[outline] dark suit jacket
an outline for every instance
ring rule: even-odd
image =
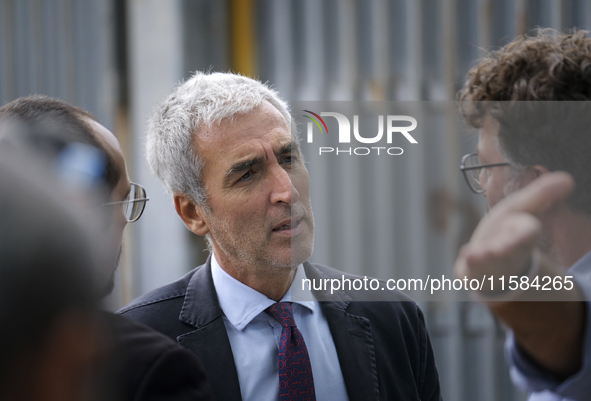
[[[341,294],[341,300],[320,302],[324,314],[328,322],[336,348],[350,401],[389,400],[409,401],[413,400],[430,401],[441,399],[438,377],[433,354],[421,311],[416,304],[400,292],[389,293],[395,301],[385,302],[368,302],[351,300],[355,294]],[[206,264],[198,267],[176,282],[160,288],[135,300],[118,312],[150,326],[175,339],[196,354],[206,370],[215,400],[242,400],[232,352],[212,278],[209,259]],[[343,273],[328,267],[305,262],[306,277],[314,279],[340,278]],[[344,275],[350,279],[356,276]]]
[[[110,390],[102,389],[107,393],[110,400],[135,401],[211,401],[211,392],[203,369],[195,355],[160,333],[144,325],[127,318],[109,313],[103,313],[101,317],[108,339],[111,356],[106,360],[104,384]]]

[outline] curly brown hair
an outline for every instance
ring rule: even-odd
[[[498,50],[493,52],[479,60],[478,64],[469,71],[465,83],[459,93],[459,99],[467,108],[462,107],[462,112],[467,121],[476,128],[480,128],[481,121],[488,110],[479,108],[474,110],[468,102],[499,101],[562,101],[567,100],[578,101],[591,99],[591,39],[588,32],[581,30],[568,34],[563,34],[555,30],[547,28],[534,30],[532,36],[522,36]]]
[[[591,39],[588,32],[580,30],[565,34],[552,29],[537,29],[528,36],[522,36],[498,50],[484,57],[469,72],[463,87],[459,93],[460,111],[468,124],[475,128],[481,128],[483,118],[487,114],[499,122],[499,143],[501,151],[512,165],[522,167],[541,165],[552,171],[558,170],[567,171],[574,177],[577,187],[569,202],[573,209],[591,215],[591,102],[584,102],[591,100]]]

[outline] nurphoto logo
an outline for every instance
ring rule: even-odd
[[[417,120],[411,116],[401,115],[387,115],[385,119],[383,114],[378,116],[378,133],[369,137],[366,132],[362,136],[359,131],[359,115],[353,115],[353,137],[356,142],[363,144],[376,144],[382,140],[384,136],[384,120],[386,120],[386,144],[392,144],[394,135],[401,135],[410,143],[415,145],[419,142],[409,133],[417,128]],[[323,117],[331,117],[335,118],[338,124],[338,140],[339,144],[343,144],[352,143],[350,119],[343,114],[335,112],[321,112],[320,115],[308,110],[302,110],[313,116],[305,115],[302,116],[312,120],[307,125],[307,143],[313,143],[314,135],[314,126],[317,126],[321,134],[325,132],[329,134],[328,129]],[[403,149],[399,147],[378,146],[366,147],[333,147],[323,146],[319,148],[319,155],[328,154],[333,154],[338,155],[343,154],[363,156],[372,153],[376,154],[399,155],[403,154]],[[403,125],[406,123],[410,123],[410,125]]]

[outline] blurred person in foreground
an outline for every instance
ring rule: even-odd
[[[331,299],[318,291],[305,301],[294,295],[305,279],[358,278],[325,266],[308,263],[313,249],[314,224],[310,198],[309,178],[286,103],[268,86],[247,77],[228,73],[197,73],[177,88],[154,112],[148,131],[147,154],[151,168],[162,181],[173,198],[176,211],[189,230],[207,238],[212,252],[206,262],[176,282],[158,289],[134,301],[119,312],[158,329],[197,354],[209,377],[214,397],[219,400],[416,400],[440,400],[439,382],[433,354],[421,311],[418,306],[402,293],[392,291],[390,299],[398,302],[351,302],[355,291],[339,291]]]
[[[58,401],[107,400],[107,393],[99,385],[96,367],[102,358],[104,350],[100,336],[102,328],[96,315],[96,296],[93,284],[93,268],[99,268],[100,256],[97,252],[97,241],[90,226],[97,222],[85,220],[81,210],[69,202],[56,190],[58,182],[33,162],[36,154],[0,147],[0,394],[1,401]]]
[[[465,155],[461,167],[472,190],[485,196],[491,209],[478,226],[469,242],[460,251],[455,266],[456,276],[477,279],[494,276],[496,288],[475,293],[509,329],[506,348],[514,382],[531,393],[529,400],[591,400],[591,183],[591,39],[585,30],[563,35],[553,30],[538,30],[531,36],[521,37],[483,58],[469,73],[460,95],[462,113],[470,125],[480,129],[477,154]],[[529,283],[516,290],[500,289],[498,278],[516,276],[519,282]],[[541,286],[551,280],[551,291],[540,291]]]
[[[102,220],[99,233],[107,261],[98,273],[97,286],[98,290],[97,299],[108,295],[113,287],[115,270],[119,262],[123,229],[128,222],[136,221],[142,214],[147,198],[142,186],[130,182],[122,152],[114,135],[99,123],[91,114],[59,100],[39,95],[33,95],[19,99],[0,107],[0,118],[27,129],[22,130],[14,129],[1,136],[0,147],[8,148],[24,148],[33,151],[36,159],[43,160],[48,171],[52,171],[59,179],[71,197],[71,202],[83,203],[88,209],[88,217]],[[209,388],[203,370],[195,356],[156,331],[131,320],[104,311],[101,315],[101,320],[106,329],[104,335],[111,349],[111,359],[105,370],[115,394],[124,400],[210,400]]]

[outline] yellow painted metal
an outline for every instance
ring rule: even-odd
[[[231,63],[233,71],[248,76],[255,77],[256,72],[255,49],[255,21],[254,8],[255,4],[254,0],[231,0],[230,4],[231,18]]]

